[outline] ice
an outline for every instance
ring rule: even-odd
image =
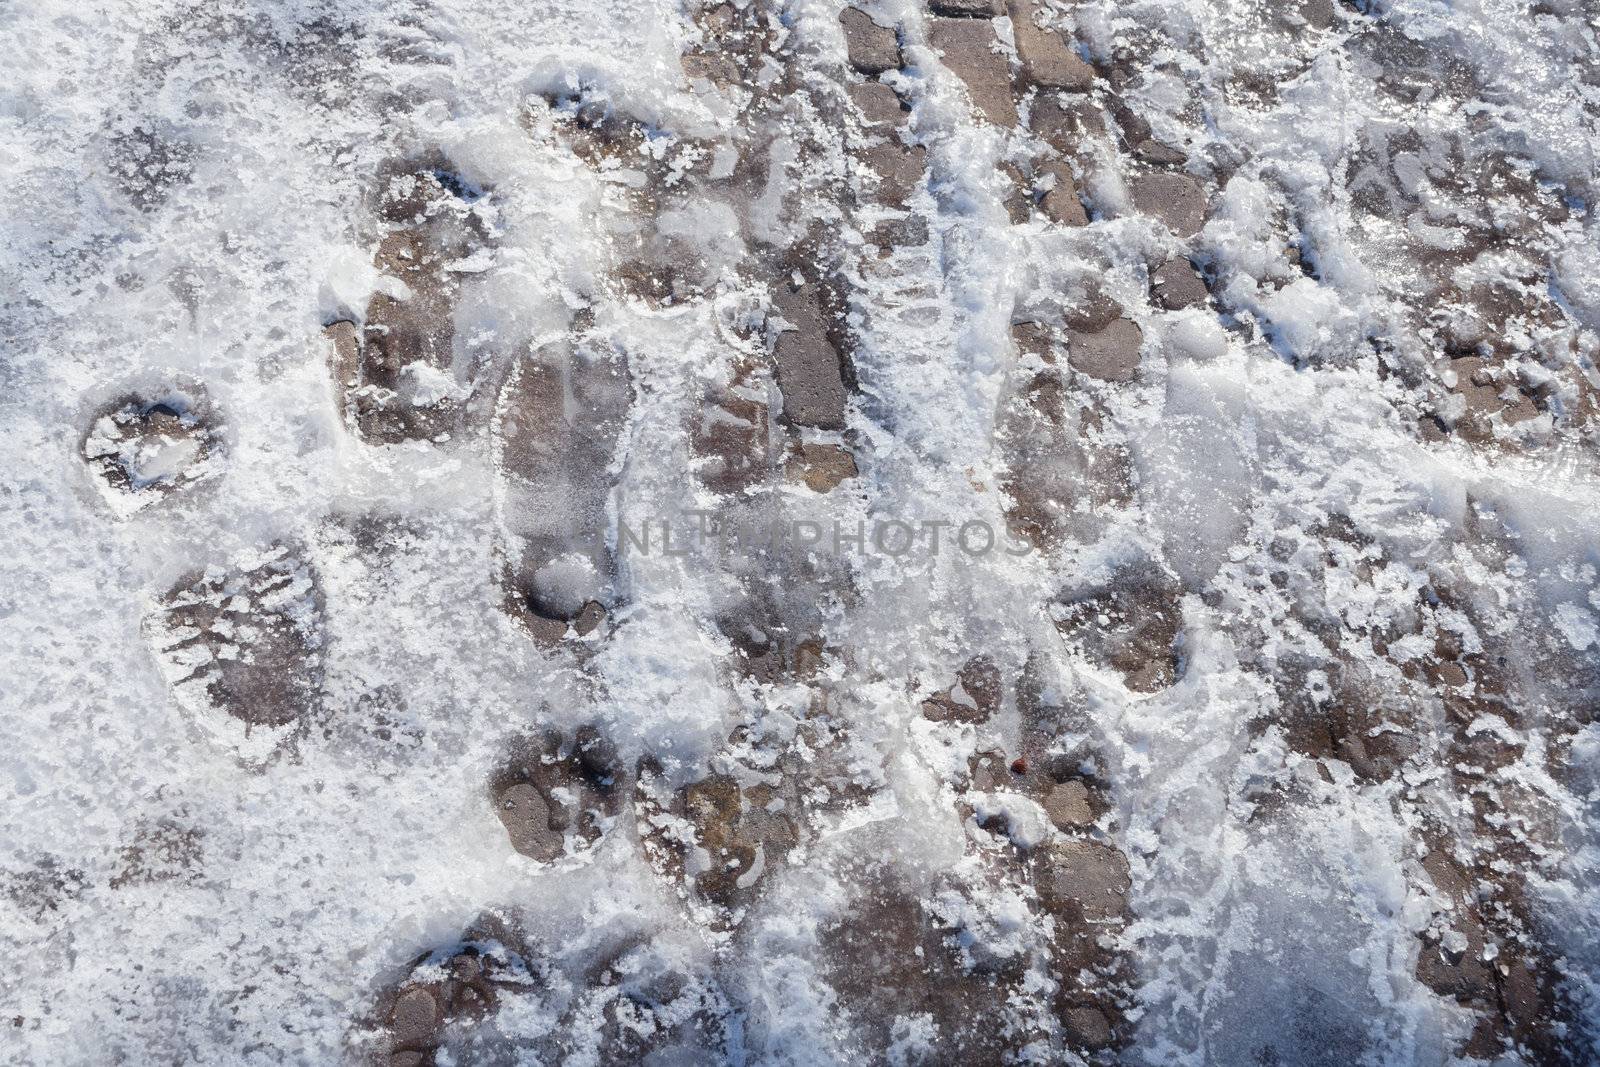
[[[1157,1064],[1547,1062],[1600,1055],[1600,913],[1596,907],[1600,565],[1597,25],[1583,2],[1155,3],[864,5],[905,63],[874,78],[887,120],[867,131],[836,3],[495,5],[476,0],[298,0],[292,4],[38,1],[0,7],[0,653],[2,1057],[9,1062],[353,1063],[396,1053],[385,1000],[481,950],[508,974],[487,1019],[453,1021],[437,1062],[620,1062],[649,1052],[693,1063],[925,1062],[1008,1049],[1024,1061]],[[445,357],[387,368],[402,405],[454,421],[388,441],[354,427],[329,327],[365,341],[375,294],[422,302],[427,292],[379,268],[385,168],[431,176],[482,240],[438,265],[452,290]],[[602,832],[546,864],[552,840],[507,829],[492,785],[519,742],[603,733],[623,779]],[[892,521],[943,529],[942,552],[625,553],[623,531],[696,529],[705,517],[838,531]],[[691,876],[730,862],[704,845],[720,832],[755,855],[715,909],[640,841],[681,837]],[[1037,44],[1092,121],[1052,149],[1025,60]],[[684,803],[641,820],[632,786],[647,764],[665,796],[737,771],[736,816]],[[780,317],[803,328],[819,411],[785,422],[795,382],[772,358]],[[1029,198],[1072,181],[1086,211],[1071,227]],[[1195,264],[1187,306],[1151,298],[1150,275]],[[798,323],[778,298],[794,277],[835,299]],[[733,83],[685,73],[686,50],[738,56]],[[524,784],[512,813],[543,820],[565,799]],[[1098,81],[1026,31],[1062,26]],[[1026,539],[1017,487],[1031,488],[1045,538]],[[904,939],[906,961],[863,955],[878,933]],[[962,550],[963,523],[996,533],[995,551]],[[1088,359],[1108,327],[1134,359]],[[1039,1026],[986,1046],[1006,1011]],[[1001,163],[1028,170],[1009,211]],[[1486,974],[1495,996],[1450,991]]]

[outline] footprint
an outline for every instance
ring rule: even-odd
[[[1179,636],[1182,630],[1181,585],[1152,562],[1126,568],[1108,580],[1060,602],[1051,608],[1055,626],[1071,648],[1098,669],[1115,671],[1131,691],[1150,694],[1173,685],[1180,675]]]
[[[157,600],[144,625],[160,668],[179,703],[200,733],[232,751],[246,765],[262,765],[292,743],[320,709],[325,645],[323,593],[316,571],[295,545],[279,544],[241,556],[226,567],[211,567],[185,576]]]
[[[542,864],[584,856],[593,849],[612,824],[619,812],[623,787],[619,779],[620,768],[615,751],[594,727],[581,727],[569,738],[552,731],[519,742],[491,782],[491,796],[514,849]]]
[[[958,673],[956,683],[948,689],[935,694],[922,702],[923,716],[932,721],[977,724],[989,721],[1000,708],[1002,699],[1000,671],[987,656],[977,656],[967,662]]]
[[[973,108],[985,121],[1000,127],[1017,126],[1018,114],[1013,94],[1010,62],[1002,50],[994,24],[989,17],[936,17],[928,20],[929,45],[938,53],[945,66],[964,82]]]
[[[1417,934],[1422,941],[1415,970],[1418,981],[1441,996],[1451,998],[1479,1016],[1461,1056],[1490,1060],[1501,1053],[1508,1040],[1539,1052],[1538,1062],[1560,1062],[1559,1040],[1550,1023],[1564,1014],[1558,1010],[1559,963],[1523,929],[1528,904],[1514,878],[1485,864],[1464,865],[1452,855],[1444,839],[1435,839],[1419,864],[1432,888],[1430,896],[1436,903],[1428,926]]]
[[[561,1062],[572,1062],[567,1057],[597,1064],[707,1064],[728,1062],[738,1035],[736,1011],[713,976],[684,965],[672,948],[651,939],[635,943],[608,955],[591,970],[559,1028]]]
[[[194,176],[196,151],[194,146],[173,131],[168,123],[146,120],[139,124],[110,133],[103,142],[108,148],[107,169],[121,190],[140,212],[150,213],[162,207],[174,189],[189,184]]]
[[[740,359],[728,383],[705,392],[691,426],[691,445],[697,456],[695,473],[700,483],[715,494],[740,497],[772,478],[773,422],[770,397],[771,374],[753,358]]]
[[[1103,783],[1087,770],[1095,763],[1085,752],[1061,752],[1051,744],[1063,731],[1055,713],[1042,705],[1032,663],[1017,682],[1016,705],[1022,728],[1020,751],[1014,758],[996,749],[980,749],[969,758],[967,775],[955,783],[956,809],[966,828],[970,847],[966,858],[946,874],[949,890],[974,903],[948,909],[958,929],[945,932],[980,957],[990,941],[1015,973],[1030,972],[1034,988],[1048,988],[1049,1013],[1015,1023],[1008,1033],[1025,1033],[1098,1062],[1108,1059],[1126,1035],[1122,999],[1129,987],[1128,964],[1115,939],[1127,918],[1129,866],[1121,851],[1097,837],[1110,807]],[[952,688],[923,704],[930,719],[984,728],[1004,711],[1003,674],[986,656],[969,660]],[[1029,939],[1024,950],[1000,931],[1015,925],[1019,909],[1043,936]],[[991,900],[1010,917],[995,927],[984,911]]]
[[[1109,510],[1127,504],[1132,497],[1131,458],[1116,427],[1107,421],[1099,401],[1089,402],[1062,363],[1063,334],[1076,338],[1077,334],[1040,322],[1022,322],[1012,328],[1019,356],[1010,374],[997,421],[996,442],[1005,467],[1002,485],[1006,493],[1005,512],[1013,531],[1039,549],[1051,552],[1071,536],[1091,541],[1101,533]]]
[[[940,881],[919,895],[896,884],[904,878],[898,871],[868,871],[852,876],[858,895],[818,932],[820,972],[834,991],[839,1009],[837,1038],[847,1062],[935,1062],[989,1064],[1016,1062],[1026,1048],[1035,1047],[1048,1032],[1040,1010],[1031,1010],[1027,963],[1016,959],[975,959],[956,915],[972,902],[957,881]]]
[[[340,393],[346,425],[363,440],[385,444],[416,440],[443,442],[461,431],[474,390],[476,368],[460,366],[456,351],[455,310],[464,285],[490,264],[492,255],[491,218],[485,192],[470,184],[441,159],[428,158],[393,164],[381,177],[377,210],[385,227],[374,262],[387,281],[370,299],[360,322],[337,321],[324,328],[331,347],[331,370]]]
[[[762,737],[743,727],[733,733],[705,776],[674,790],[654,761],[646,760],[639,766],[633,801],[639,836],[647,860],[658,874],[675,885],[691,916],[706,928],[723,933],[739,927],[760,899],[770,878],[793,853],[829,831],[830,822],[869,803],[877,788],[872,774],[855,763],[849,737],[841,723],[818,706],[790,738]]]
[[[583,84],[574,90],[545,96],[554,135],[598,177],[602,185],[601,212],[595,223],[604,230],[612,261],[610,283],[617,295],[656,310],[702,299],[716,288],[721,276],[720,250],[730,237],[722,232],[730,223],[718,182],[709,179],[728,146],[708,143],[656,125],[626,111],[602,84]]]
[[[645,855],[657,873],[675,882],[693,918],[713,930],[726,931],[739,925],[758,896],[762,880],[799,842],[798,795],[780,773],[756,768],[724,757],[718,770],[673,792],[653,762],[640,765],[633,804]]]
[[[432,1067],[445,1051],[444,1062],[461,1062],[458,1057],[467,1056],[467,1062],[482,1062],[478,1057],[494,1054],[495,1035],[481,1032],[481,1025],[492,1018],[506,998],[532,990],[541,984],[541,977],[518,940],[500,918],[491,915],[480,919],[456,942],[419,957],[409,966],[406,978],[381,998],[379,1006],[380,1042],[385,1047],[381,1061],[389,1067]]]
[[[616,480],[613,474],[634,396],[626,355],[599,332],[580,329],[571,340],[548,345],[517,362],[500,391],[494,425],[503,582],[506,610],[536,640],[547,645],[599,630],[617,602],[616,569],[608,508]]]
[[[100,408],[80,444],[82,457],[99,478],[104,496],[117,511],[127,514],[218,474],[222,469],[223,445],[220,422],[202,386],[185,383],[128,394]]]

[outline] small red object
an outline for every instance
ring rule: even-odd
[[[1028,763],[1026,757],[1019,757],[1010,764],[1010,770],[1017,775],[1026,774],[1028,770]]]

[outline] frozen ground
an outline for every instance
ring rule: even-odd
[[[1600,267],[1600,11],[1592,3],[1016,0],[707,3],[423,0],[0,0],[0,666],[0,946],[0,1059],[14,1063],[605,1063],[1586,1064],[1600,1062]]]

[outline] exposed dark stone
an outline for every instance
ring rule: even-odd
[[[1074,1043],[1090,1049],[1101,1049],[1111,1044],[1113,1037],[1112,1027],[1104,1012],[1093,1006],[1078,1006],[1070,1008],[1064,1015],[1063,1022],[1070,1038]]]
[[[451,1029],[480,1022],[498,1010],[505,994],[529,991],[539,983],[540,975],[534,971],[503,921],[487,914],[467,930],[459,941],[415,959],[405,980],[382,997],[378,1015],[385,1033],[386,1056],[382,1062],[395,1067],[433,1064]]]
[[[895,126],[905,125],[910,113],[898,96],[889,86],[877,81],[869,81],[851,85],[847,91],[867,123]]]
[[[630,944],[587,969],[585,986],[578,990],[559,1030],[562,1036],[561,1052],[593,1057],[590,1062],[607,1065],[634,1065],[638,1067],[726,1063],[733,1059],[728,1043],[739,1014],[727,1000],[711,970],[688,964],[670,947],[648,940]],[[560,1056],[547,1062],[572,1062],[570,1057]]]
[[[989,720],[999,709],[1002,697],[1000,673],[992,660],[985,656],[978,656],[969,661],[957,675],[957,684],[923,701],[922,708],[925,717],[936,722],[952,722],[979,723]]]
[[[957,18],[970,18],[987,19],[1000,15],[1003,11],[1000,0],[930,0],[930,10],[936,15]]]
[[[861,150],[856,170],[865,167],[873,177],[865,179],[876,199],[889,206],[903,209],[926,170],[926,149],[921,146],[907,145],[892,137],[885,141]]]
[[[682,55],[680,62],[686,76],[691,79],[704,79],[721,88],[737,84],[743,76],[739,66],[730,56],[712,52],[689,52]]]
[[[1135,207],[1141,212],[1159,219],[1180,237],[1191,237],[1199,231],[1205,219],[1206,205],[1206,194],[1200,183],[1188,175],[1163,171],[1151,171],[1134,178],[1131,191]]]
[[[1063,324],[1073,333],[1095,333],[1103,330],[1122,317],[1122,309],[1119,303],[1106,292],[1096,279],[1090,278],[1085,282],[1082,296],[1073,298],[1071,302],[1063,304]]]
[[[988,121],[1000,126],[1016,126],[1018,118],[1012,91],[1012,80],[1008,58],[999,50],[999,43],[992,23],[985,19],[938,18],[931,20],[929,35],[931,46],[941,52],[944,64],[965,82],[974,107]]]
[[[868,236],[886,253],[897,247],[920,247],[928,242],[929,232],[926,218],[921,215],[909,215],[902,217],[883,220],[876,225]]]
[[[1138,378],[1143,334],[1137,324],[1126,318],[1118,318],[1100,330],[1092,332],[1072,330],[1069,341],[1069,361],[1074,370],[1102,380],[1113,382],[1130,382]]]
[[[1331,28],[1335,20],[1336,6],[1333,0],[1303,0],[1300,6],[1299,15],[1310,28],[1325,30]]]
[[[1122,572],[1102,587],[1066,604],[1056,623],[1065,638],[1098,665],[1118,671],[1129,689],[1140,692],[1153,692],[1173,684],[1177,678],[1178,661],[1176,642],[1182,623],[1178,585],[1152,566]]]
[[[1012,164],[1003,162],[998,167],[1004,179],[1003,190],[1005,208],[1012,224],[1020,224],[1028,222],[1032,214],[1031,205],[1032,201],[1028,191],[1028,181],[1019,168]]]
[[[1094,82],[1095,70],[1074,51],[1068,38],[1058,30],[1042,28],[1035,20],[1042,7],[1031,0],[1012,0],[1011,19],[1016,45],[1026,80],[1042,88],[1080,92],[1089,90]]]
[[[390,228],[379,241],[374,265],[385,275],[404,284],[403,292],[378,291],[368,301],[353,363],[347,335],[334,333],[333,371],[342,392],[346,422],[363,437],[379,443],[435,439],[456,429],[462,403],[454,388],[443,396],[433,395],[438,381],[454,383],[454,310],[467,273],[449,268],[488,246],[488,236],[472,205],[486,195],[452,172],[440,158],[428,157],[394,164],[382,176],[378,210]]]
[[[1060,162],[1050,162],[1038,169],[1041,179],[1053,179],[1053,184],[1042,196],[1040,206],[1045,215],[1055,222],[1074,227],[1086,225],[1089,219],[1078,195],[1074,177],[1070,167]]]
[[[771,469],[770,461],[768,380],[757,365],[751,363],[740,367],[729,384],[711,390],[704,399],[691,428],[691,438],[696,454],[702,458],[697,474],[704,485],[717,493],[737,493],[756,485],[767,477]]]
[[[506,762],[490,782],[490,793],[515,850],[543,863],[586,852],[600,839],[608,823],[620,810],[620,766],[611,744],[592,727],[585,727],[569,738],[551,731],[518,741]]]
[[[1126,896],[1131,884],[1127,861],[1119,851],[1109,846],[1074,838],[1050,841],[1035,851],[1035,878],[1040,897],[1049,911],[1077,922],[1095,922],[1115,919],[1123,915],[1127,906]]]
[[[842,374],[840,356],[829,337],[828,319],[822,305],[821,291],[815,284],[806,284],[796,289],[784,283],[774,295],[774,306],[789,326],[777,335],[774,356],[785,417],[799,425],[832,430],[843,430],[847,394]]]
[[[608,470],[634,397],[626,356],[603,335],[579,333],[517,361],[501,388],[496,409],[496,460],[501,479],[502,573],[506,612],[540,643],[554,643],[570,636],[570,624],[584,615],[591,601],[603,608],[611,601],[615,562],[607,545],[607,502],[613,487]]]
[[[1145,161],[1162,165],[1181,165],[1187,161],[1187,154],[1181,150],[1147,137],[1136,145],[1133,149],[1134,154]]]
[[[924,1016],[938,1021],[937,1061],[954,1064],[987,1065],[1013,1062],[1029,1036],[1009,1019],[1013,997],[1019,998],[1020,975],[969,968],[957,948],[956,931],[940,922],[924,903],[906,891],[885,886],[856,901],[820,934],[823,971],[837,992],[845,1026],[845,1059],[854,1063],[890,1063],[897,1036],[895,1021],[900,1018]]]
[[[208,734],[233,747],[250,763],[268,758],[287,738],[290,728],[299,726],[320,708],[325,641],[322,588],[316,572],[295,546],[275,545],[237,560],[229,569],[213,568],[184,576],[161,599],[146,624],[148,636],[180,702]],[[229,718],[240,725],[237,731],[228,726]]]
[[[901,61],[895,28],[879,26],[866,12],[856,8],[845,8],[840,20],[846,41],[850,65],[863,73],[873,75],[899,68]]]
[[[844,481],[857,475],[858,471],[854,458],[848,450],[840,446],[820,443],[802,443],[798,454],[789,466],[789,479],[800,481],[813,491],[821,493],[829,492]]]
[[[1046,92],[1036,97],[1030,109],[1029,127],[1041,138],[1060,152],[1073,155],[1084,142],[1105,132],[1104,118],[1096,106],[1085,99],[1070,99],[1064,104],[1055,92]]]
[[[1180,257],[1169,260],[1152,274],[1152,289],[1155,300],[1167,310],[1178,310],[1203,304],[1207,300],[1208,292],[1205,282],[1189,261]]]
[[[1020,322],[1012,325],[1012,337],[1021,352],[1037,357],[1047,364],[1053,364],[1055,360],[1055,339],[1049,325],[1039,322]]]
[[[1042,803],[1053,824],[1062,830],[1071,830],[1091,824],[1094,820],[1094,813],[1089,802],[1088,789],[1082,781],[1072,780],[1053,785],[1043,799]]]
[[[1492,440],[1494,421],[1508,426],[1537,417],[1539,413],[1537,405],[1492,363],[1479,356],[1466,356],[1452,360],[1450,367],[1456,378],[1453,390],[1465,398],[1466,410],[1455,426],[1455,430],[1466,440],[1476,443]]]
[[[725,771],[718,771],[671,792],[653,763],[640,766],[633,806],[647,857],[657,872],[680,883],[689,897],[690,911],[711,927],[725,929],[737,926],[760,893],[768,877],[800,841],[799,815],[803,804],[793,782],[775,779],[771,773],[753,773],[733,760]],[[682,831],[664,832],[669,816],[681,819],[692,835],[686,838]]]

